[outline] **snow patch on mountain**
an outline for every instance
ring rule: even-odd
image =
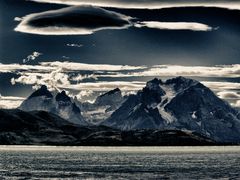
[[[139,129],[175,129],[186,130],[199,133],[221,142],[231,142],[240,141],[240,116],[238,111],[230,106],[229,104],[216,96],[213,92],[198,81],[181,77],[177,77],[175,78],[169,79],[164,82],[156,78],[148,82],[145,87],[136,94],[131,96],[105,121],[101,124],[108,126],[124,130]]]
[[[196,112],[197,111],[194,111],[191,116],[193,119],[197,119]]]

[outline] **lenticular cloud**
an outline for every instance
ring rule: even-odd
[[[205,24],[193,22],[166,22],[148,21],[145,21],[137,23],[136,22],[135,27],[136,27],[140,28],[145,27],[157,29],[174,30],[184,30],[201,31],[211,31],[213,28]]]
[[[205,24],[194,22],[168,22],[148,21],[144,21],[134,22],[134,18],[115,12],[103,9],[98,7],[88,6],[74,6],[66,8],[38,13],[31,14],[23,17],[19,25],[15,29],[15,31],[26,33],[44,35],[88,35],[100,30],[113,29],[124,29],[133,26],[140,28],[146,27],[147,28],[151,28],[167,30],[180,30],[203,31],[209,31],[213,30],[213,28]]]
[[[26,33],[45,35],[80,35],[91,34],[97,31],[105,29],[123,29],[129,27],[131,24],[130,19],[132,18],[122,14],[96,7],[90,6],[73,6],[75,7],[70,7],[57,10],[48,11],[40,13],[36,13],[25,16],[18,26],[15,29],[15,31]]]
[[[57,4],[74,5],[90,5],[102,7],[124,8],[129,9],[127,8],[134,9],[160,9],[164,8],[183,7],[213,7],[229,9],[233,9],[240,10],[240,2],[237,0],[210,0],[208,1],[198,0],[149,0],[30,0],[32,1],[42,3],[53,3]]]

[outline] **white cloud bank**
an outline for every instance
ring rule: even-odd
[[[77,71],[81,70],[90,71],[116,71],[133,70],[137,70],[144,69],[147,67],[145,66],[137,66],[123,65],[119,65],[101,64],[87,64],[83,63],[67,62],[68,61],[63,62],[57,61],[53,61],[55,62],[45,62],[39,63],[44,67],[50,67],[57,68],[61,68],[67,71]]]
[[[184,30],[201,31],[209,31],[213,30],[213,28],[205,24],[192,22],[167,22],[149,21],[142,21],[144,22],[139,22],[134,25],[136,27],[140,28],[145,27],[157,29],[174,30]]]
[[[223,78],[221,77],[230,78],[235,78],[240,77],[240,64],[234,64],[232,65],[226,65],[206,66],[192,66],[172,65],[157,65],[148,67],[141,70],[133,70],[125,73],[121,72],[109,74],[99,74],[98,77],[109,77],[113,78],[126,77],[157,77],[176,76],[197,77],[210,77]]]
[[[1,96],[0,94],[0,109],[10,109],[19,107],[22,102],[25,98],[21,97],[5,96]]]
[[[218,95],[220,98],[225,99],[239,99],[240,101],[240,94],[238,92],[230,91],[221,91],[223,92],[219,92]],[[239,91],[240,93],[240,88]]]
[[[219,96],[224,98],[225,97],[226,99],[226,95],[230,92],[229,91],[233,92],[233,91],[237,93],[238,91],[239,93],[240,87],[240,83],[236,82],[216,82],[206,81],[202,81],[203,84],[208,87],[212,89],[213,91],[218,92],[223,92],[218,94]],[[225,93],[228,92],[227,94]]]
[[[55,70],[62,69],[62,72],[66,72],[93,71],[98,73],[97,77],[113,77],[111,78],[118,77],[140,77],[138,76],[149,77],[153,76],[160,77],[172,76],[205,77],[224,77],[235,78],[240,77],[240,64],[227,65],[205,66],[194,66],[172,65],[158,65],[150,66],[142,65],[138,66],[124,65],[100,64],[91,64],[72,62],[66,61],[62,62],[58,61],[51,62],[41,62],[37,65],[15,64],[4,64],[0,63],[0,73],[15,72],[22,72],[20,71],[29,72],[35,72],[47,73],[51,72]]]
[[[141,72],[135,72],[131,74],[134,76],[181,76],[210,77],[240,77],[240,64],[235,64],[231,65],[226,65],[206,66],[192,66],[172,65],[157,65],[153,66],[146,70]]]
[[[140,81],[100,81],[96,82],[83,82],[76,84],[71,84],[67,86],[63,85],[64,86],[58,86],[62,89],[67,88],[65,89],[74,90],[83,90],[100,91],[108,91],[114,89],[118,87],[119,88],[123,91],[134,91],[139,90],[145,86],[146,82]]]
[[[133,81],[119,81],[120,78],[125,78],[129,77],[133,78],[146,77],[159,77],[157,78],[181,76],[192,77],[202,77],[209,78],[207,77],[220,78],[224,77],[233,78],[240,78],[240,64],[215,66],[191,66],[169,65],[157,65],[148,67],[146,66],[127,66],[121,65],[99,64],[88,64],[72,62],[62,62],[56,61],[54,62],[43,62],[38,65],[0,64],[0,73],[5,73],[7,72],[16,74],[20,77],[10,79],[13,85],[17,83],[22,84],[30,85],[34,88],[38,87],[41,85],[47,85],[52,90],[66,89],[70,90],[78,91],[82,90],[87,91],[89,90],[94,91],[105,91],[113,89],[117,87],[121,88],[124,91],[135,91],[141,89],[145,84],[145,82]],[[240,89],[240,83],[228,82],[207,82],[203,81],[202,83],[213,90],[214,92],[218,93],[218,96],[224,99],[228,99],[231,95],[233,99],[237,99],[237,93]],[[101,78],[107,78],[106,81],[102,81]]]
[[[240,10],[240,3],[239,1],[231,0],[211,0],[207,1],[197,0],[180,0],[182,1],[174,0],[147,0],[149,1],[143,0],[116,0],[112,1],[106,0],[30,0],[35,2],[44,3],[53,3],[57,4],[74,5],[90,5],[104,7],[124,8],[127,9],[160,9],[164,8],[183,7],[216,7],[220,8],[233,9]]]
[[[159,78],[168,77],[184,76],[189,77],[203,77],[207,78],[210,77],[218,79],[219,82],[205,81],[201,82],[212,90],[221,98],[235,102],[240,99],[240,83],[236,82],[227,82],[227,80],[222,80],[223,77],[228,78],[240,78],[240,64],[229,65],[207,66],[193,66],[171,65],[140,66],[131,66],[103,64],[88,64],[73,62],[62,62],[56,61],[54,62],[42,62],[37,65],[15,64],[0,64],[0,73],[12,73],[17,75],[18,77],[10,79],[13,85],[17,83],[30,85],[34,88],[38,87],[41,85],[47,85],[52,90],[56,90],[65,89],[69,91],[79,92],[84,91],[78,95],[81,96],[86,96],[93,91],[107,91],[118,87],[123,91],[127,92],[140,90],[145,85],[145,81],[136,81],[141,77],[147,79],[155,77]]]
[[[60,68],[67,72],[68,71],[107,71],[112,72],[117,71],[115,72],[122,71],[128,71],[132,70],[133,71],[148,68],[145,66],[141,66],[121,65],[101,64],[92,64],[80,63],[64,61],[65,62],[56,61],[52,61],[54,62],[39,62],[39,65],[35,65],[15,64],[4,64],[0,63],[0,73],[5,73],[10,72],[8,73],[15,72],[23,71],[30,72],[50,72],[52,71]]]

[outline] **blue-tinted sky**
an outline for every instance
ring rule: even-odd
[[[180,75],[194,77],[203,81],[221,97],[236,105],[240,101],[239,86],[240,29],[240,1],[209,1],[205,4],[198,1],[159,1],[155,0],[149,1],[143,1],[137,0],[129,2],[124,0],[112,1],[96,0],[87,1],[79,0],[64,1],[58,0],[47,0],[43,3],[21,0],[1,0],[0,5],[0,61],[1,65],[0,74],[0,91],[2,98],[6,96],[25,97],[32,92],[32,88],[43,84],[47,84],[50,88],[65,89],[74,94],[80,94],[79,98],[87,99],[89,94],[95,94],[92,92],[108,90],[117,86],[122,87],[124,91],[135,91],[142,87],[141,83],[154,77],[163,78]],[[104,67],[99,68],[93,67],[89,68],[89,64],[108,64]],[[110,65],[131,65],[123,70],[119,67]],[[43,62],[57,62],[61,64],[43,64]],[[96,83],[82,87],[86,82]],[[156,65],[168,65],[165,67],[155,68]],[[213,85],[207,82],[221,82]],[[47,81],[48,78],[54,79],[51,82]],[[131,84],[140,85],[133,88]],[[110,87],[109,82],[115,82]],[[224,65],[220,69],[217,65]],[[68,60],[67,64],[61,63]],[[75,69],[73,67],[84,67]],[[225,84],[230,82],[235,84]],[[90,91],[85,93],[86,89]],[[97,7],[89,5],[97,5]],[[63,69],[67,66],[67,70]],[[48,69],[45,67],[53,67]]]

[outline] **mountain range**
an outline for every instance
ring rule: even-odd
[[[136,93],[128,96],[122,96],[121,90],[118,88],[105,93],[96,98],[95,103],[88,103],[78,102],[67,95],[65,91],[55,93],[50,91],[44,86],[32,93],[21,105],[18,110],[12,110],[13,114],[9,113],[10,110],[2,110],[1,120],[3,127],[8,127],[8,120],[15,122],[10,125],[18,129],[18,123],[22,124],[17,131],[24,134],[25,121],[27,122],[26,126],[35,124],[31,121],[37,121],[37,125],[45,123],[40,129],[44,132],[47,130],[58,139],[64,139],[62,143],[94,145],[98,144],[106,145],[107,143],[119,145],[122,144],[135,144],[155,145],[169,144],[176,145],[177,141],[184,142],[182,135],[187,139],[202,139],[197,142],[240,143],[240,113],[226,102],[218,97],[208,88],[196,80],[178,77],[164,81],[156,78],[147,82],[145,87]],[[87,128],[89,133],[87,137],[79,136],[79,131],[85,131]],[[71,133],[66,127],[74,129]],[[5,134],[12,132],[5,129]],[[1,135],[2,143],[5,136]],[[78,132],[76,136],[73,132]],[[47,141],[51,144],[51,139]],[[28,142],[34,142],[33,140]]]
[[[36,111],[26,112],[18,109],[10,110],[0,110],[0,144],[9,145],[22,145],[20,144],[29,145],[76,145],[87,146],[91,145],[98,146],[130,146],[143,145],[147,146],[160,145],[216,145],[216,142],[197,133],[185,132],[177,130],[141,130],[123,131],[103,126],[82,126],[69,122],[54,114],[44,111]]]
[[[236,142],[240,140],[240,116],[239,111],[233,108],[226,102],[216,96],[213,92],[198,81],[181,77],[177,77],[172,79],[167,80],[164,82],[159,79],[154,79],[148,82],[145,87],[134,95],[129,96],[127,100],[107,119],[101,124],[108,126],[124,130],[137,129],[176,129],[187,130],[197,132],[220,142]]]

